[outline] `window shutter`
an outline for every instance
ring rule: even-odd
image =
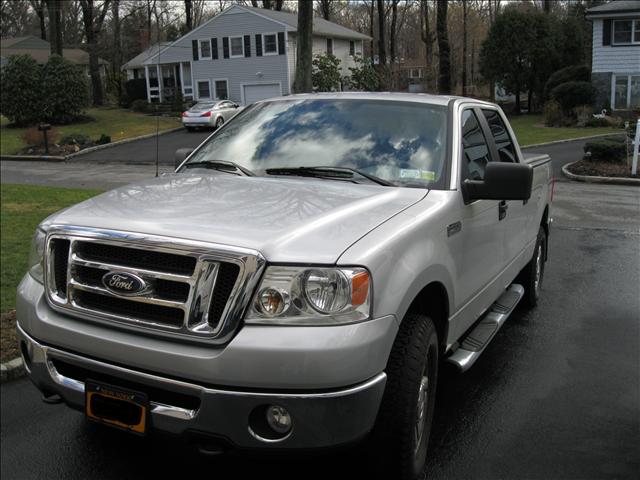
[[[251,55],[251,46],[250,35],[244,35],[244,53],[245,57],[250,57]]]
[[[257,34],[255,35],[256,49],[256,56],[261,56],[263,55],[262,46],[262,38],[261,34]]]
[[[211,38],[211,46],[212,56],[212,60],[217,60],[218,58],[218,47],[217,38]]]
[[[198,41],[196,40],[192,40],[192,44],[193,60],[196,61],[199,59],[198,45]]]
[[[612,20],[610,19],[603,20],[602,46],[610,45],[611,43],[611,36]]]
[[[229,37],[223,37],[223,57],[226,59],[230,58],[229,57]]]
[[[277,36],[278,40],[278,51],[280,55],[284,55],[285,53],[285,33],[283,32],[278,32]]]

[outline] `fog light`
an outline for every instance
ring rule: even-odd
[[[268,425],[276,432],[282,434],[286,434],[291,430],[292,424],[292,420],[290,415],[287,410],[282,407],[274,405],[272,405],[267,408],[266,413],[266,417]]]
[[[258,307],[265,316],[271,317],[279,315],[288,309],[290,301],[289,294],[283,290],[269,287],[261,291],[257,299],[258,301]]]

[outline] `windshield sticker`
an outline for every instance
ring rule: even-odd
[[[417,169],[401,169],[400,172],[400,178],[410,178],[419,179],[421,175],[421,171]]]
[[[421,170],[421,173],[420,178],[424,180],[435,181],[435,171]]]

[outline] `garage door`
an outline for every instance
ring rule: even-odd
[[[282,95],[280,85],[278,84],[260,84],[258,85],[244,85],[244,100],[245,106],[261,100]]]

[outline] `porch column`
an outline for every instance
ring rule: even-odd
[[[148,103],[151,103],[150,89],[149,70],[148,65],[145,65],[145,75],[146,83],[147,97]]]

